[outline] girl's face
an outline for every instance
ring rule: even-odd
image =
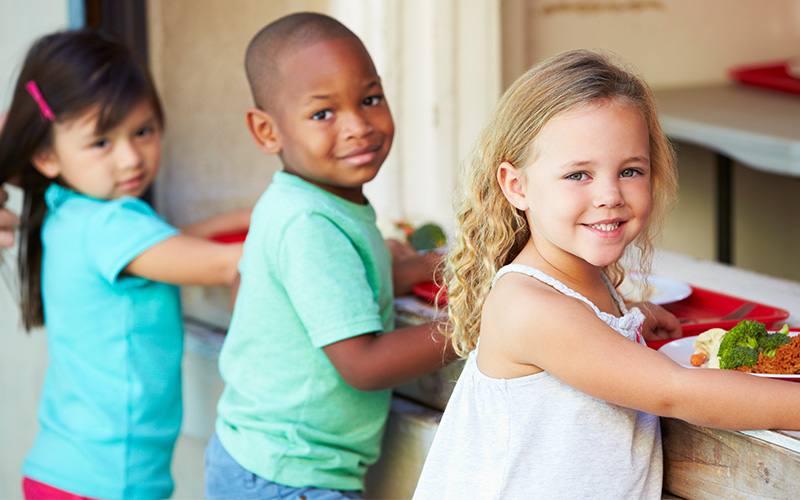
[[[156,177],[160,164],[161,150],[160,146],[161,130],[157,116],[149,102],[144,100],[132,108],[126,118],[112,129],[102,134],[96,133],[97,109],[92,110],[70,121],[54,124],[54,146],[39,153],[33,159],[34,166],[47,178],[60,178],[69,188],[91,197],[107,200],[128,196],[140,197]]]
[[[596,267],[606,266],[618,261],[627,246],[644,228],[651,205],[650,179],[651,173],[648,129],[641,113],[632,107],[613,102],[605,101],[567,112],[552,119],[544,126],[534,146],[538,154],[520,179],[521,208],[526,211],[534,243],[540,254],[553,263],[576,257]]]

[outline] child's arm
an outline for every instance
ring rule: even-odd
[[[169,238],[153,246],[132,260],[124,270],[124,272],[153,280],[180,285],[199,285],[208,286],[233,284],[238,276],[237,266],[242,254],[242,243],[219,243],[208,240],[211,235],[243,231],[249,229],[251,209],[243,209],[225,213],[180,227],[181,234]]]
[[[451,343],[440,333],[436,322],[423,325],[400,329],[380,334],[367,334],[347,339],[325,346],[323,350],[342,378],[353,388],[364,391],[382,390],[392,388],[432,372],[454,360],[456,356]]]
[[[490,376],[510,376],[502,370],[518,370],[520,375],[545,370],[569,385],[587,394],[609,402],[663,416],[679,418],[699,425],[736,430],[775,428],[800,430],[800,384],[784,382],[728,370],[684,368],[658,352],[627,339],[606,325],[584,304],[541,286],[534,287],[511,285],[508,280],[503,286],[496,286],[485,303],[478,365]]]
[[[180,227],[181,234],[167,239],[145,251],[130,262],[124,272],[153,280],[180,285],[199,285],[208,286],[233,284],[238,276],[237,266],[242,253],[242,243],[218,243],[207,240],[212,235],[248,230],[252,209],[242,209],[225,213]]]
[[[166,239],[144,251],[130,262],[122,272],[158,281],[180,285],[192,285],[211,286],[232,284],[237,274],[237,266],[242,253],[243,243],[216,243],[205,238],[184,234],[179,234]]]
[[[205,238],[218,234],[238,232],[246,231],[249,227],[252,209],[242,209],[225,213],[178,227],[182,233]]]

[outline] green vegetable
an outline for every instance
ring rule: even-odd
[[[788,325],[784,324],[783,328],[780,331],[766,334],[759,343],[759,347],[761,348],[764,355],[768,357],[774,357],[777,348],[790,342],[791,338],[787,335],[789,330]]]
[[[760,339],[767,334],[766,326],[762,323],[755,321],[743,320],[729,330],[721,342],[718,353],[721,359],[730,349],[738,346],[751,348],[757,350],[758,348]]]
[[[733,369],[743,366],[751,366],[757,363],[759,353],[763,352],[765,356],[773,357],[777,348],[789,342],[788,331],[788,325],[784,325],[780,331],[772,333],[767,332],[766,326],[758,321],[743,320],[728,331],[720,344],[718,355],[720,359],[720,369]]]
[[[409,243],[418,251],[422,251],[431,250],[442,247],[446,245],[446,237],[444,232],[441,227],[433,223],[426,223],[415,230],[408,238]]]
[[[753,366],[758,360],[759,351],[758,350],[748,346],[737,345],[727,350],[724,355],[720,356],[720,369],[734,369],[743,366]]]

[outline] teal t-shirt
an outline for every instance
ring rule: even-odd
[[[351,203],[292,175],[280,171],[254,208],[240,266],[241,281],[230,327],[220,355],[219,365],[225,388],[218,405],[216,431],[223,446],[242,467],[270,481],[289,486],[349,490],[362,490],[366,468],[377,460],[390,400],[390,391],[364,392],[353,389],[342,380],[321,347],[362,334],[393,330],[393,300],[390,256],[376,225],[373,207]]]
[[[46,193],[48,212],[43,225],[42,291],[49,358],[38,411],[40,428],[23,466],[23,475],[69,492],[95,498],[116,499],[163,499],[171,495],[173,486],[169,465],[182,418],[180,365],[183,346],[183,334],[178,290],[175,286],[120,274],[125,265],[145,250],[178,233],[141,200],[128,197],[110,201],[94,199],[53,184]]]

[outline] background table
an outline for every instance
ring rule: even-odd
[[[717,159],[716,213],[717,223],[717,260],[728,263],[732,262],[732,162],[736,161],[749,167],[780,175],[800,176],[800,95],[736,84],[660,90],[654,93],[660,109],[662,128],[671,139],[700,146],[715,152]]]

